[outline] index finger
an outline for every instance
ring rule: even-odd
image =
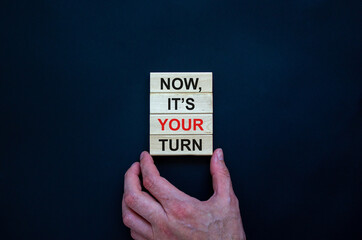
[[[141,154],[141,158],[140,163],[143,179],[143,184],[146,189],[160,202],[163,207],[169,207],[169,203],[173,200],[175,201],[179,200],[181,201],[187,198],[191,197],[181,191],[164,178],[160,176],[160,174],[150,154],[146,151]]]
[[[138,162],[135,162],[129,169],[125,174],[124,185],[124,200],[126,205],[148,221],[152,223],[162,216],[163,210],[159,203],[152,198],[151,196],[146,193],[141,191],[141,185],[139,177],[140,173],[140,166]]]

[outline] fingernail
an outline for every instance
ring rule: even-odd
[[[219,161],[223,161],[224,159],[223,152],[221,148],[219,150],[218,148],[217,154],[217,158]]]
[[[143,151],[140,156],[140,159],[143,159],[146,153],[147,152]]]

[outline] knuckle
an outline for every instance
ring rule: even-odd
[[[124,215],[123,218],[123,222],[127,227],[131,228],[132,224],[132,218],[131,214],[128,213]]]
[[[233,193],[229,194],[227,194],[223,196],[221,196],[220,200],[221,206],[222,208],[233,209],[239,206],[239,201],[235,194]]]
[[[151,177],[147,176],[145,178],[144,176],[143,183],[144,187],[147,189],[153,189],[155,184],[155,179]]]
[[[220,193],[219,198],[219,203],[221,203],[221,207],[229,207],[232,203],[232,199],[231,195],[227,194],[223,194],[221,195]]]
[[[220,169],[220,174],[224,176],[225,177],[230,178],[230,174],[228,169],[225,167],[224,167]]]
[[[239,205],[239,201],[237,197],[234,193],[232,193],[230,198],[231,200],[231,204],[235,205]]]
[[[184,203],[180,202],[174,202],[170,205],[171,207],[171,209],[172,215],[178,219],[182,219],[188,217],[190,215],[191,211],[189,206]]]
[[[132,238],[135,240],[137,240],[137,236],[134,231],[130,231],[132,232],[130,233]]]
[[[124,196],[124,200],[126,205],[131,207],[135,205],[137,201],[137,198],[135,194],[131,193],[126,193]]]

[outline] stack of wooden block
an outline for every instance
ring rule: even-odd
[[[191,72],[175,73],[165,72],[155,72],[150,74],[150,155],[212,155],[213,149],[213,107],[212,84],[212,72],[206,72],[197,73]]]

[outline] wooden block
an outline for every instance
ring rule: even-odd
[[[213,151],[213,117],[212,72],[179,72],[175,73],[165,72],[160,73],[159,72],[150,73],[150,153],[153,155],[212,155]]]
[[[157,113],[212,113],[213,111],[212,93],[201,93],[197,94],[179,93],[172,93],[174,94],[166,93],[150,93],[150,114]]]
[[[201,93],[212,92],[212,72],[153,72],[150,75],[150,92],[197,92]]]
[[[150,154],[155,156],[166,155],[212,155],[213,151],[213,135],[150,135]]]
[[[213,134],[213,118],[212,114],[150,114],[150,134]]]

